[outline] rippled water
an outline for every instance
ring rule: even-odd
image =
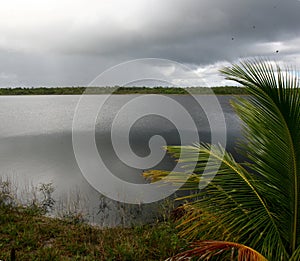
[[[0,175],[9,177],[21,184],[29,182],[35,185],[44,182],[53,182],[55,189],[55,197],[67,203],[60,208],[66,208],[69,200],[78,202],[72,208],[83,208],[90,213],[90,221],[103,225],[111,225],[126,224],[145,221],[155,209],[152,205],[132,206],[106,199],[86,181],[77,164],[72,145],[72,122],[76,106],[81,96],[52,96],[0,96]],[[136,183],[144,183],[142,176],[143,169],[138,169],[128,166],[117,157],[110,140],[110,128],[113,120],[120,108],[129,101],[133,99],[138,95],[115,95],[110,97],[109,101],[102,109],[96,123],[96,133],[95,138],[98,150],[106,165],[115,175],[129,182]],[[168,144],[180,144],[180,140],[175,126],[167,120],[155,115],[150,115],[140,119],[132,126],[130,134],[130,144],[134,152],[140,157],[149,155],[148,140],[154,135],[162,135]],[[192,97],[184,95],[171,95],[170,97],[183,105],[193,117],[199,130],[201,141],[210,141],[210,131],[207,119],[201,108],[197,107]],[[240,122],[229,104],[230,96],[218,96],[226,120],[228,143],[227,148],[232,151],[234,143],[240,135]],[[175,162],[167,156],[155,168],[171,169]],[[83,132],[90,127],[90,122],[82,120],[79,131]],[[84,112],[87,116],[92,108],[86,105]],[[123,131],[122,122],[118,125],[121,133]],[[209,98],[209,96],[201,96],[200,100]],[[101,99],[108,97],[103,95]],[[215,117],[220,117],[216,113]]]

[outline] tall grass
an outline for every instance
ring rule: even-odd
[[[97,226],[92,226],[84,222],[84,213],[80,212],[82,202],[85,202],[75,190],[74,192],[78,197],[76,202],[72,202],[70,197],[68,202],[69,206],[64,213],[69,215],[52,218],[45,216],[53,206],[53,200],[51,200],[53,192],[53,185],[49,183],[42,184],[25,193],[18,193],[18,188],[8,179],[2,179],[0,183],[0,260],[163,260],[184,249],[188,243],[177,235],[177,231],[173,223],[169,221],[165,216],[163,220],[157,221],[147,225],[142,225],[127,227],[101,228]],[[25,200],[18,195],[32,195]],[[162,207],[163,209],[170,206],[167,205]]]

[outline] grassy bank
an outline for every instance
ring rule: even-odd
[[[162,221],[157,221],[151,224],[141,226],[106,228],[102,228],[85,223],[83,216],[79,213],[74,213],[71,215],[65,215],[61,218],[52,218],[45,216],[53,206],[55,201],[52,197],[53,188],[51,184],[42,184],[33,191],[34,196],[23,199],[18,198],[16,191],[10,180],[0,180],[0,260],[163,260],[179,252],[185,248],[186,244],[185,240],[179,237],[174,223],[165,216]],[[28,202],[25,204],[20,202]]]
[[[231,86],[226,86],[222,87],[214,87],[210,88],[202,87],[177,88],[173,87],[153,87],[155,88],[144,87],[89,87],[89,93],[92,94],[143,94],[188,94],[188,92],[195,94],[211,94],[213,90],[214,94],[225,95],[242,95],[247,94],[244,88]],[[86,89],[85,87],[57,87],[49,88],[41,87],[39,88],[0,88],[0,95],[80,95],[84,93]]]
[[[162,260],[179,252],[186,245],[185,241],[177,236],[176,230],[172,222],[161,222],[154,224],[129,228],[110,228],[102,229],[82,223],[78,223],[67,220],[48,218],[38,214],[34,211],[22,208],[12,209],[1,206],[0,211],[0,260],[10,260],[11,255],[15,255],[17,260]]]

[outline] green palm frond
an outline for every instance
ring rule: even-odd
[[[274,213],[280,213],[280,217],[276,219],[276,225],[280,229],[281,235],[289,244],[290,251],[294,252],[300,242],[299,224],[300,220],[299,214],[300,158],[300,106],[299,83],[295,73],[289,70],[282,71],[279,66],[274,65],[271,63],[258,60],[254,63],[248,62],[243,63],[241,67],[235,66],[223,70],[229,79],[236,80],[237,76],[249,90],[252,95],[249,101],[242,100],[238,103],[232,103],[241,119],[245,124],[244,132],[245,142],[241,144],[243,150],[247,152],[247,158],[256,164],[250,164],[250,169],[259,174],[261,178],[255,185],[263,196],[267,204],[271,206]]]
[[[249,173],[243,165],[235,161],[231,154],[225,152],[220,146],[212,145],[202,144],[200,145],[195,145],[191,152],[195,157],[186,158],[182,162],[186,168],[196,159],[198,159],[196,170],[199,174],[206,166],[206,174],[212,174],[218,172],[213,181],[208,184],[206,188],[198,193],[198,200],[191,203],[192,207],[201,210],[207,214],[199,215],[200,219],[190,218],[187,214],[183,217],[181,226],[183,228],[183,233],[192,239],[194,235],[202,238],[206,237],[213,238],[217,237],[226,240],[240,242],[249,246],[259,248],[263,254],[274,255],[274,250],[276,255],[281,254],[288,255],[279,230],[276,224],[277,217],[260,192],[255,186],[260,177]],[[178,148],[170,147],[168,152],[175,156],[178,152]],[[221,165],[218,169],[218,164],[219,160],[223,160]],[[201,176],[202,182],[205,182],[205,177]],[[208,162],[210,156],[209,166],[203,164]]]
[[[222,70],[228,79],[241,83],[251,95],[245,98],[240,98],[232,103],[243,124],[243,132],[244,138],[239,144],[239,151],[244,154],[245,162],[236,162],[232,155],[217,145],[200,144],[192,146],[171,146],[166,149],[174,158],[179,159],[185,171],[181,173],[181,179],[185,180],[188,176],[189,184],[188,188],[196,190],[199,181],[207,185],[205,189],[199,192],[197,201],[192,201],[185,205],[187,213],[180,221],[181,232],[190,238],[215,239],[237,242],[255,249],[271,260],[297,260],[300,255],[300,217],[299,213],[300,205],[300,96],[297,73],[287,69],[283,70],[277,65],[271,62],[263,60],[249,60]],[[217,174],[212,181],[210,177]],[[152,176],[150,171],[147,176]],[[202,174],[205,169],[205,175]]]

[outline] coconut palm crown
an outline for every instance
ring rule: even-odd
[[[219,145],[213,144],[198,144],[191,146],[170,146],[166,148],[169,153],[177,159],[181,155],[185,156],[181,163],[185,170],[178,174],[178,178],[190,175],[186,188],[196,190],[196,200],[190,201],[184,205],[185,214],[179,221],[182,235],[192,240],[200,239],[205,241],[201,241],[193,253],[200,252],[199,257],[210,258],[222,250],[222,242],[230,246],[235,243],[253,250],[253,259],[244,259],[239,254],[239,260],[271,260],[300,260],[300,113],[300,98],[298,76],[298,72],[288,69],[282,69],[279,65],[267,60],[255,59],[244,61],[221,70],[227,79],[235,81],[246,87],[250,95],[246,97],[240,97],[232,101],[232,105],[242,121],[243,127],[243,139],[238,143],[239,152],[243,154],[245,162],[237,162],[232,155]],[[197,191],[198,181],[206,178],[201,176],[205,167],[209,172],[217,174],[204,190]],[[148,171],[145,175],[155,180],[166,176],[166,171]],[[191,162],[197,162],[196,168],[188,169]],[[208,249],[201,252],[204,246]],[[221,159],[222,165],[218,164]]]

